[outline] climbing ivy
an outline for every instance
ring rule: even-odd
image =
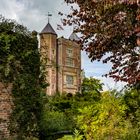
[[[39,137],[41,137],[40,131],[40,118],[43,108],[43,101],[44,97],[43,88],[45,87],[43,74],[40,69],[41,65],[40,59],[40,55],[38,49],[37,32],[33,31],[33,32],[28,31],[26,27],[23,26],[12,20],[6,19],[4,17],[0,16],[0,82],[7,83],[12,83],[13,86],[12,95],[14,105],[10,123],[10,129],[12,134],[16,134],[18,138],[16,139],[26,139],[26,137],[34,136]]]

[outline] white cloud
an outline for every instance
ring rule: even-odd
[[[18,13],[20,10],[21,9],[23,8],[15,1],[17,0],[10,0],[12,1],[6,0],[2,0],[0,6],[0,13],[4,16],[8,18],[9,18],[13,19],[18,20],[18,17],[16,13]]]
[[[50,0],[9,0],[1,0],[0,9],[0,14],[1,14],[7,18],[15,19],[17,21],[21,24],[25,25],[26,26],[30,29],[32,30],[36,30],[39,32],[42,30],[47,23],[47,13],[50,12],[53,16],[51,19],[51,23],[55,30],[56,30],[57,26],[55,25],[58,23],[60,23],[60,18],[58,15],[58,13],[60,10],[67,11],[66,5],[63,0],[58,0],[54,1]],[[65,33],[63,30],[63,34],[66,35],[70,34],[70,30],[67,30]],[[62,34],[61,32],[58,31],[58,34]]]
[[[127,84],[123,82],[115,82],[114,79],[110,78],[108,78],[100,76],[93,76],[93,77],[98,79],[101,80],[101,83],[104,83],[103,89],[104,91],[114,89],[118,90],[118,91],[123,89],[123,87]]]

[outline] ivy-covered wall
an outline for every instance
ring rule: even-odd
[[[6,83],[0,85],[0,119],[1,117],[0,123],[2,127],[0,127],[1,131],[0,136],[1,138],[3,134],[6,137],[8,137],[8,128],[9,126],[10,135],[15,136],[17,140],[26,140],[27,138],[32,136],[37,137],[41,137],[40,124],[40,118],[43,108],[44,88],[47,86],[44,82],[44,74],[41,69],[42,65],[41,66],[40,55],[38,49],[37,31],[31,32],[25,27],[12,20],[5,19],[4,17],[0,16],[0,83]],[[11,104],[13,101],[13,107],[11,111]],[[7,84],[12,82],[12,87]],[[4,85],[8,85],[7,87],[3,87]]]

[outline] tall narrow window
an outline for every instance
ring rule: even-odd
[[[73,56],[73,52],[72,48],[67,48],[66,51],[67,57],[72,57]]]
[[[66,58],[66,66],[68,66],[73,67],[74,65],[74,60],[71,58]]]

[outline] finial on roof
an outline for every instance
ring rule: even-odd
[[[47,14],[48,18],[48,24],[50,21],[50,17],[53,15],[48,12],[48,16]]]
[[[52,34],[57,35],[55,31],[52,27],[49,22],[50,22],[50,17],[53,15],[48,12],[48,16],[47,14],[48,18],[48,23],[47,24],[41,32],[40,34]]]

